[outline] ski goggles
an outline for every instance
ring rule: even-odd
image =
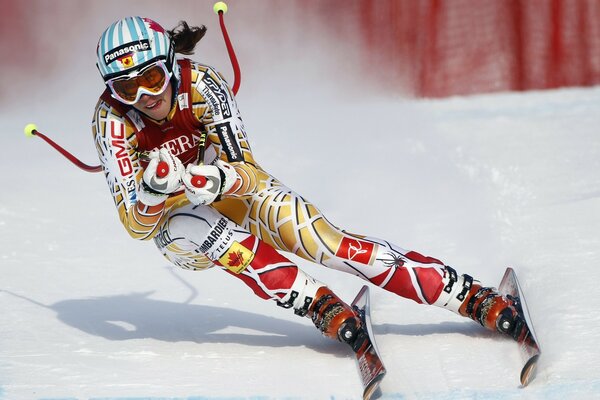
[[[159,61],[140,70],[127,75],[108,80],[106,84],[110,90],[114,98],[123,103],[128,105],[132,105],[139,101],[139,100],[144,93],[152,96],[162,94],[167,87],[171,75],[163,61]]]

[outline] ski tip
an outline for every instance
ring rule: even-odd
[[[527,361],[521,372],[520,380],[523,387],[525,387],[535,378],[537,367],[538,360],[540,355],[536,354]]]
[[[364,285],[360,290],[353,301],[351,305],[353,306],[357,305],[357,304],[362,298],[366,296],[368,299],[369,293],[369,287],[366,285]]]
[[[379,386],[381,382],[385,375],[385,372],[384,372],[380,374],[370,382],[368,386],[364,389],[363,396],[363,400],[369,400],[378,398],[381,393]]]

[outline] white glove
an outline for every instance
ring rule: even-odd
[[[186,170],[182,177],[183,184],[185,185],[185,192],[189,201],[196,205],[207,205],[219,199],[222,194],[228,192],[234,185],[239,175],[231,165],[221,160],[217,160],[213,165],[188,165]]]
[[[154,150],[148,155],[150,161],[143,174],[143,178],[138,191],[138,198],[143,204],[151,206],[157,205],[163,202],[168,198],[170,194],[178,190],[182,185],[181,177],[184,171],[184,167],[179,159],[173,155],[165,148],[161,148],[160,151]],[[163,176],[156,171],[161,162],[166,163],[166,171],[161,171],[167,175]]]

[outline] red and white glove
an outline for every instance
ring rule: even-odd
[[[138,191],[138,199],[144,204],[150,206],[158,205],[166,200],[170,194],[177,191],[181,186],[182,182],[181,177],[184,171],[183,165],[179,159],[164,148],[158,150],[154,150],[148,154],[150,161],[143,174],[143,178]],[[158,172],[159,162],[162,169]]]
[[[214,164],[210,165],[188,165],[182,179],[187,197],[194,205],[207,205],[219,199],[222,194],[227,192],[233,187],[239,176],[233,167],[229,164],[221,160],[217,160]]]

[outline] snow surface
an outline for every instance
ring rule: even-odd
[[[230,3],[229,30],[236,43],[244,75],[238,99],[257,159],[265,168],[318,205],[331,221],[350,231],[379,237],[433,256],[489,284],[497,285],[507,264],[514,266],[519,274],[544,352],[537,379],[527,388],[518,387],[519,355],[515,344],[445,310],[418,305],[373,287],[371,294],[374,329],[389,373],[381,386],[384,399],[600,399],[600,253],[600,111],[600,87],[418,101],[378,94],[368,76],[377,73],[347,66],[357,55],[332,40],[315,25],[307,28],[292,11],[278,11],[282,21],[252,25],[262,11],[239,2],[238,15]],[[47,77],[41,65],[26,79],[16,72],[17,93],[0,108],[4,144],[0,165],[3,174],[0,203],[0,399],[223,399],[360,399],[361,387],[352,357],[344,345],[322,338],[309,321],[254,296],[247,288],[220,271],[190,272],[170,267],[151,243],[132,241],[120,225],[103,177],[77,170],[39,139],[25,139],[21,130],[28,121],[90,163],[97,163],[89,125],[93,107],[103,86],[95,71],[93,50],[102,28],[123,15],[145,12],[170,27],[183,15],[182,9],[135,1],[91,17],[104,6],[96,3],[83,18],[89,29],[65,35],[70,48],[89,48],[76,59],[63,58]],[[184,18],[210,27],[198,57],[229,75],[231,71],[209,2],[199,2]],[[364,282],[353,277],[299,260],[301,266],[350,301]]]

